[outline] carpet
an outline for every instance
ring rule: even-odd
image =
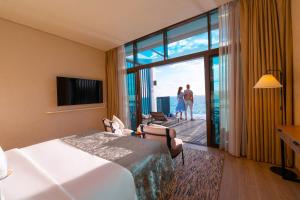
[[[218,199],[221,183],[224,161],[224,154],[221,152],[209,152],[191,149],[192,148],[185,148],[184,152],[185,158],[185,165],[182,165],[181,155],[177,156],[175,160],[175,182],[172,189],[172,194],[170,200],[216,200]]]

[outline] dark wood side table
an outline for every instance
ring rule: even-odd
[[[270,169],[271,169],[271,171],[277,174],[282,176],[282,178],[290,181],[299,182],[300,184],[300,179],[298,179],[297,174],[290,170],[286,168],[285,163],[285,154],[286,156],[285,149],[285,145],[289,146],[296,154],[300,154],[300,126],[279,126],[281,127],[277,127],[277,135],[278,133],[280,137],[281,151],[281,167],[272,166]]]

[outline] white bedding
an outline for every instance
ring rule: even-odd
[[[14,149],[7,152],[6,153],[7,158],[9,163],[9,166],[13,168],[13,174],[7,178],[2,182],[2,190],[6,199],[7,200],[27,199],[36,200],[52,200],[54,199],[69,200],[70,196],[64,192],[62,188],[54,183],[49,177],[35,166],[19,149]]]
[[[54,187],[71,199],[86,200],[120,200],[131,200],[136,199],[135,187],[133,178],[130,172],[126,168],[114,163],[89,154],[78,149],[68,145],[57,139],[27,147],[19,150],[34,164],[36,169],[32,168],[28,169],[29,174],[26,179],[36,179],[37,175],[33,171],[38,171],[45,175],[49,180],[48,185],[51,182]],[[26,173],[23,171],[19,173],[13,173],[12,177],[8,178],[6,182],[10,181],[10,185],[5,183],[4,190],[10,193],[13,191],[17,192],[11,184],[21,178],[21,174]],[[8,151],[9,167],[15,171],[17,166],[18,167],[22,168],[22,162],[21,160],[11,163],[10,158],[16,155],[9,155]],[[23,180],[19,185],[25,184],[27,180]],[[32,184],[30,187],[32,192],[35,190]],[[56,199],[64,199],[62,198],[53,198]]]

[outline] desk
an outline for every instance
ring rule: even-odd
[[[271,167],[271,171],[282,176],[282,178],[286,179],[287,180],[298,182],[300,183],[300,179],[297,179],[297,176],[293,171],[286,169],[285,162],[285,145],[288,145],[295,153],[300,154],[300,126],[281,126],[276,128],[277,132],[277,133],[280,137],[281,149],[281,160],[282,166],[280,167]]]

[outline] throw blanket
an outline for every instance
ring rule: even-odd
[[[104,133],[96,133],[92,135],[85,136],[75,135],[63,138],[61,140],[71,145],[89,153],[100,157],[107,160],[112,161],[128,169],[132,173],[135,183],[138,199],[168,199],[170,194],[162,191],[171,191],[170,188],[173,187],[174,167],[168,150],[165,145],[155,141],[146,140],[130,136],[125,136],[121,137],[108,133],[102,132]]]

